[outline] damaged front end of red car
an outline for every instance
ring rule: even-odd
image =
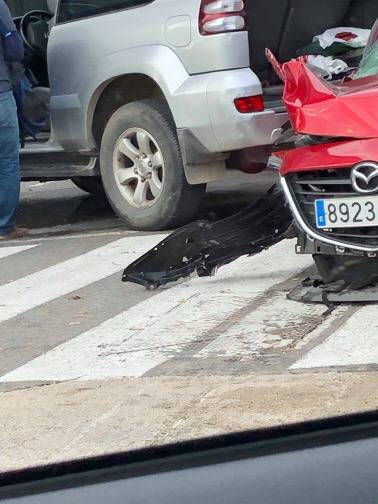
[[[274,154],[280,161],[281,184],[293,215],[298,233],[296,252],[300,254],[312,254],[320,277],[309,280],[290,295],[295,299],[319,300],[324,292],[339,294],[333,299],[353,301],[378,301],[378,175],[378,76],[371,76],[342,83],[336,87],[313,74],[304,63],[292,61],[281,66],[285,81],[284,99],[295,132],[307,136],[307,142],[314,144]]]

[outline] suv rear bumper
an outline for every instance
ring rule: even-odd
[[[204,152],[211,153],[228,152],[254,146],[272,144],[277,137],[283,124],[288,120],[287,114],[268,109],[261,113],[242,114],[237,111],[234,104],[234,100],[239,97],[263,94],[261,84],[255,73],[249,68],[190,76],[171,98],[171,107],[178,129],[188,131],[203,147]],[[190,151],[190,146],[186,145],[186,151]]]

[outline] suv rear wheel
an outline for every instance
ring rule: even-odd
[[[110,119],[103,134],[100,158],[101,174],[105,191],[112,206],[116,212],[130,227],[140,230],[159,230],[182,225],[194,217],[205,189],[206,185],[189,185],[186,179],[174,122],[166,102],[155,100],[144,100],[125,105],[118,109]]]

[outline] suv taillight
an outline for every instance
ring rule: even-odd
[[[235,99],[234,102],[236,108],[240,113],[244,113],[263,112],[265,108],[263,97],[262,95],[257,95],[255,96],[243,97]]]
[[[199,30],[202,35],[212,35],[222,33],[237,31],[242,31],[247,29],[246,13],[244,9],[244,0],[202,0],[199,19]]]

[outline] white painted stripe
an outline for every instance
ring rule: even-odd
[[[244,257],[232,264],[220,269],[218,275],[212,278],[196,278],[163,291],[134,307],[52,350],[2,377],[0,381],[7,382],[46,380],[60,381],[73,379],[89,380],[124,377],[139,377],[175,356],[192,343],[199,342],[227,317],[247,305],[252,299],[271,287],[307,267],[311,264],[311,258],[304,256],[294,256],[291,242],[285,242],[253,258]],[[286,261],[279,261],[284,256]]]
[[[39,245],[37,244],[31,244],[33,245],[16,246],[0,247],[0,259],[1,259],[20,253],[36,247]]]
[[[317,342],[318,338],[322,338],[325,333],[331,334],[340,323],[340,320],[347,316],[348,312],[353,311],[353,307],[349,305],[340,305],[332,311],[332,313],[325,317],[322,323],[317,327],[307,334],[302,340],[297,342],[295,348],[298,352],[309,345],[309,344]],[[317,305],[319,306],[323,306],[323,310],[325,305]]]
[[[321,317],[325,307],[321,305],[305,304],[288,301],[282,291],[275,294],[256,310],[249,314],[212,342],[201,350],[195,357],[203,358],[219,356],[230,357],[236,357],[240,360],[250,359],[265,353],[274,354],[293,347],[304,338],[313,327],[322,322]]]
[[[349,319],[320,345],[316,347],[290,367],[293,369],[356,365],[378,364],[378,334],[377,307],[373,304],[362,308]]]
[[[29,310],[100,280],[118,272],[153,246],[162,239],[164,235],[129,237],[121,239],[76,257],[34,273],[15,281],[0,286],[0,323],[8,320]]]

